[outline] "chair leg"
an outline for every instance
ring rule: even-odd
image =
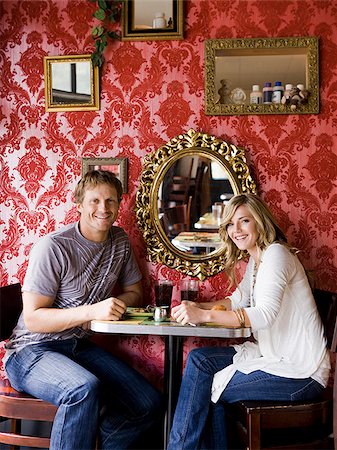
[[[249,412],[248,411],[247,418],[248,441],[248,449],[251,450],[260,450],[261,446],[261,426],[260,428],[261,421],[261,417],[259,412],[255,411],[251,413]]]
[[[21,420],[19,419],[11,419],[10,424],[11,422],[11,433],[17,434],[21,434]],[[11,445],[10,444],[9,450],[20,450],[20,448],[19,446]]]

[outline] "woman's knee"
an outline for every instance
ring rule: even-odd
[[[208,348],[197,348],[199,349],[194,349],[189,352],[187,359],[186,366],[192,367],[191,366],[195,367],[200,370],[201,369],[206,369],[208,364],[209,358],[210,349]]]

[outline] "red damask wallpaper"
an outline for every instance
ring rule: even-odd
[[[93,112],[45,113],[43,56],[87,54],[94,50],[90,32],[95,20],[92,16],[95,6],[87,0],[0,0],[0,59],[1,63],[0,156],[1,169],[0,264],[1,285],[24,280],[30,246],[41,236],[78,218],[72,202],[72,190],[81,175],[81,157],[127,157],[129,161],[128,191],[121,207],[119,223],[129,234],[144,276],[145,294],[150,301],[150,286],[158,276],[179,280],[181,275],[160,265],[155,265],[146,261],[146,249],[133,211],[143,157],[176,135],[191,128],[215,135],[245,148],[261,194],[271,206],[292,243],[302,250],[301,257],[306,269],[311,270],[319,288],[337,290],[337,128],[337,0],[203,0],[185,1],[185,40],[178,41],[114,42],[109,46],[101,75],[101,110]],[[204,112],[204,40],[214,38],[306,36],[320,36],[320,88],[321,112],[317,115],[206,116]],[[162,378],[163,343],[159,338],[134,336],[111,340],[107,345],[124,356],[159,386]],[[202,284],[202,299],[220,298],[226,291],[226,276],[221,274]],[[190,338],[185,347],[186,352],[193,346],[209,343]]]

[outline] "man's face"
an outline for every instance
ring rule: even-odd
[[[115,188],[107,184],[100,184],[91,189],[86,189],[82,203],[77,204],[77,209],[81,215],[80,220],[80,230],[83,236],[88,239],[95,242],[102,242],[106,240],[108,236],[111,227],[117,218],[119,206],[117,192]]]

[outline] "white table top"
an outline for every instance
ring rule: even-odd
[[[195,229],[208,230],[213,230],[218,231],[219,229],[220,224],[214,217],[212,213],[213,212],[210,212],[206,213],[201,217],[199,219],[194,225]]]
[[[92,331],[103,333],[120,334],[141,334],[167,336],[179,336],[208,337],[231,338],[248,338],[251,334],[251,328],[228,328],[213,324],[206,324],[197,326],[185,325],[181,325],[174,322],[157,322],[142,324],[143,320],[135,320],[133,324],[131,320],[123,321],[105,321],[93,320],[90,327]]]
[[[186,249],[190,249],[195,247],[204,248],[211,249],[209,248],[219,249],[223,244],[220,238],[219,233],[215,232],[200,232],[196,231],[194,232],[181,232],[172,240],[172,244],[176,246],[177,248],[185,250]]]

